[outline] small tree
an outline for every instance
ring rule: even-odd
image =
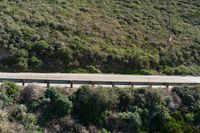
[[[72,107],[72,103],[68,98],[67,96],[63,95],[59,89],[57,88],[49,88],[45,93],[45,97],[44,97],[42,105],[43,109],[43,114],[41,118],[42,122],[44,122],[44,123],[52,119],[57,117],[57,118],[66,116],[66,115],[70,114]]]

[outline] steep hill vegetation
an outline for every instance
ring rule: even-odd
[[[21,88],[13,83],[3,83],[0,87],[0,132],[3,133],[60,133],[126,133],[200,133],[200,87],[181,87],[175,88],[170,92],[163,89],[152,89],[142,88],[138,89],[130,88],[92,88],[88,86],[84,86],[75,91],[69,91],[69,88],[61,89],[63,88],[49,88],[45,89],[35,85],[31,85]]]
[[[187,74],[200,75],[200,5],[199,0],[177,0],[175,1],[155,0],[72,0],[0,0],[0,71],[13,71],[62,72],[101,72],[149,74]],[[170,28],[172,33],[172,40],[169,44],[170,32]],[[169,18],[171,18],[171,28]]]

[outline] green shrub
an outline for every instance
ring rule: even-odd
[[[133,112],[123,112],[125,113],[121,113],[117,114],[119,115],[118,119],[120,119],[122,125],[119,126],[121,126],[125,129],[127,130],[125,131],[137,132],[139,131],[142,124],[142,122],[140,116],[137,112],[131,113]],[[122,126],[123,125],[125,126]]]
[[[0,109],[12,104],[13,103],[13,99],[7,96],[4,92],[0,92]]]
[[[6,83],[2,83],[1,88],[2,89],[7,93],[5,94],[12,98],[16,98],[18,95],[19,97],[20,89],[16,84],[17,83],[9,82],[4,82]]]
[[[165,114],[164,110],[160,110],[162,109],[158,110],[152,110],[154,111],[150,110],[148,115],[151,115],[149,117],[149,119],[147,115],[146,117],[148,118],[145,118],[149,123],[148,122],[148,127],[150,132],[157,132],[161,131],[164,124],[167,120],[168,119]]]
[[[28,62],[27,58],[21,57],[17,58],[16,60],[17,64],[16,62],[15,66],[18,71],[27,71],[28,69]]]
[[[83,86],[73,95],[74,113],[74,114],[78,116],[79,119],[83,124],[87,124],[86,125],[91,123],[95,124],[100,123],[103,121],[104,114],[106,110],[109,110],[116,107],[118,102],[116,94],[110,90],[105,88],[99,88],[94,90],[87,86]]]
[[[142,124],[141,118],[139,114],[140,113],[134,112],[122,112],[118,113],[114,113],[116,114],[110,113],[106,118],[106,126],[110,131],[115,132],[127,132],[138,133],[140,131]]]
[[[10,114],[10,119],[14,121],[15,120],[19,120],[20,122],[23,118],[23,116],[27,111],[27,107],[24,105],[18,105],[15,107],[14,108]]]
[[[193,111],[198,110],[198,109],[200,106],[199,107],[200,98],[199,91],[200,93],[200,88],[198,86],[192,87],[183,86],[181,87],[176,87],[172,90],[177,93],[177,95],[181,98],[182,104],[186,107],[185,110],[188,111]]]
[[[191,114],[182,114],[182,112],[178,112],[171,114],[171,118],[170,116],[169,118],[165,123],[163,126],[163,132],[166,133],[170,133],[185,132],[191,133],[194,132],[194,129],[192,125],[191,125],[193,121],[193,115]],[[183,118],[186,117],[186,119]]]
[[[25,105],[17,105],[12,111],[9,116],[9,119],[14,122],[15,121],[16,121],[24,125],[24,127],[28,130],[38,130],[39,128],[39,126],[37,124],[37,117],[32,113],[27,113],[27,109]]]
[[[87,69],[89,73],[100,73],[102,72],[98,69],[94,67],[96,66],[88,66]]]
[[[200,71],[199,67],[197,66],[191,66],[179,65],[181,66],[173,67],[167,67],[162,70],[162,73],[169,75],[199,75]]]
[[[185,114],[185,118],[187,123],[190,124],[192,124],[194,120],[194,115],[192,111],[191,113],[189,113]]]
[[[35,70],[39,69],[42,65],[42,61],[36,57],[34,56],[30,58],[29,61],[29,66],[34,70]]]
[[[122,88],[124,89],[120,89],[116,90],[118,91],[117,93],[119,101],[118,108],[120,111],[126,111],[131,110],[131,109],[133,105],[134,100],[133,91],[132,93],[131,89],[127,88],[126,89]]]
[[[105,130],[107,129],[103,129],[97,133],[110,133],[112,132]]]
[[[67,96],[63,95],[61,91],[57,88],[48,88],[45,93],[45,96],[42,105],[43,110],[42,111],[43,113],[41,119],[44,122],[46,122],[54,118],[56,118],[63,117],[70,114],[72,107],[72,103]]]
[[[35,114],[31,113],[25,113],[27,114],[23,116],[23,118],[22,122],[26,129],[31,130],[35,130],[39,128],[39,126],[37,124],[37,116],[36,118]]]
[[[14,133],[20,131],[18,130],[15,128],[14,129],[14,124],[10,123],[8,119],[8,115],[7,111],[0,110],[0,132],[3,133]]]
[[[173,119],[171,119],[164,125],[163,129],[164,127],[163,131],[166,133],[173,133],[182,132],[182,126]]]
[[[199,128],[200,131],[200,112],[198,112],[194,117],[194,125],[198,128]]]

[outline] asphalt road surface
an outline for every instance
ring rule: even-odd
[[[0,73],[0,79],[4,78],[5,79],[28,79],[54,80],[64,80],[89,81],[102,81],[121,82],[145,82],[152,83],[156,82],[165,83],[189,83],[187,84],[193,83],[200,84],[200,77],[190,76],[140,76],[126,75],[108,74],[70,74],[52,73]]]

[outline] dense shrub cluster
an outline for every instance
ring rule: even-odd
[[[63,95],[57,88],[49,88],[45,93],[45,98],[50,100],[45,104],[47,104],[45,108],[46,111],[43,113],[46,113],[51,114],[47,116],[49,117],[63,117],[69,114],[70,114],[71,109],[72,107],[72,103],[68,98],[68,97]]]
[[[162,89],[132,88],[106,88],[100,87],[96,88],[88,86],[83,86],[74,92],[69,94],[60,88],[46,88],[48,89],[41,88],[35,85],[30,85],[22,89],[19,96],[15,97],[3,91],[6,85],[10,85],[9,89],[19,88],[15,83],[3,83],[1,90],[0,101],[1,104],[0,109],[0,132],[48,132],[52,133],[59,132],[78,132],[83,133],[87,132],[102,133],[120,132],[131,133],[160,133],[158,132],[167,133],[195,133],[200,132],[200,87],[174,87],[171,92]],[[36,88],[39,88],[40,92],[37,92]]]
[[[19,94],[20,91],[18,86],[14,83],[10,82],[8,82],[1,84],[1,85],[0,89],[1,87],[1,91],[5,92],[7,96],[11,97],[12,98],[16,98]]]
[[[27,109],[25,105],[17,105],[17,106],[13,108],[13,109],[9,115],[10,119],[11,122],[16,121],[24,125],[27,130],[37,130],[39,126],[37,124],[37,120],[36,116],[32,113],[27,113]]]
[[[84,86],[76,92],[73,97],[74,110],[74,114],[78,116],[81,122],[82,122],[85,124],[97,123],[101,123],[104,116],[104,114],[106,110],[114,108],[115,104],[116,106],[117,99],[116,94],[115,94],[108,90],[106,90],[102,88],[104,90],[100,90],[94,91],[88,87],[86,86]]]
[[[85,86],[74,93],[73,99],[74,107],[74,116],[79,118],[80,122],[87,125],[90,124],[94,124],[100,127],[104,127],[112,132],[139,132],[143,131],[148,132],[161,132],[166,133],[189,132],[194,132],[199,131],[198,123],[199,117],[199,87],[191,88],[185,87],[175,88],[174,87],[173,94],[166,96],[164,91],[141,89],[136,89],[128,88],[124,89],[114,88],[115,89],[107,88],[98,88],[96,89]],[[181,98],[181,103],[177,102],[176,98]],[[170,107],[172,104],[177,106]]]
[[[1,0],[0,5],[0,71],[25,71],[50,72],[84,72],[125,73],[154,74],[160,73],[173,75],[174,74],[186,74],[200,75],[200,50],[200,27],[199,29],[200,20],[199,1],[178,0],[168,2],[159,0],[155,1],[149,1],[129,0],[121,1],[117,0],[105,1],[107,0],[98,1],[84,0],[80,1],[68,0],[69,1],[57,0],[52,1],[46,0],[24,1],[22,0]],[[169,36],[169,22],[168,18],[172,14],[172,42],[168,44]]]
[[[12,105],[14,100],[17,100],[15,99],[19,96],[20,90],[20,88],[14,83],[8,82],[4,82],[6,83],[2,83],[0,87],[0,109],[3,108],[4,108],[9,105]]]

